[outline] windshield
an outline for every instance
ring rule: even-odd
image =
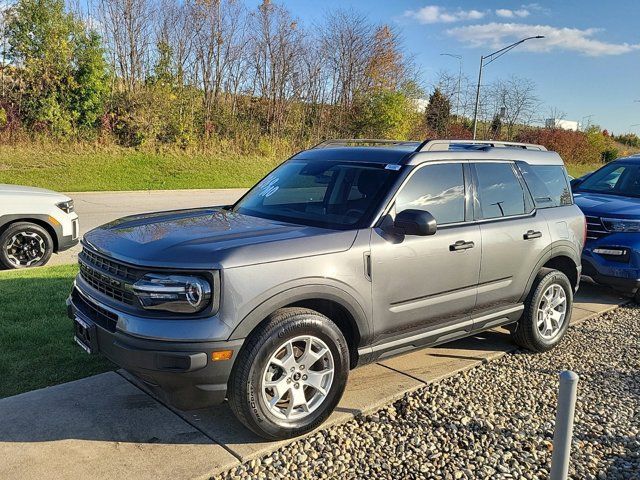
[[[357,228],[372,215],[384,195],[398,174],[398,170],[386,169],[384,164],[310,160],[291,160],[278,167],[259,183],[233,207],[234,211],[244,214],[287,222],[336,229]]]
[[[578,191],[609,194],[638,197],[640,196],[640,164],[621,164],[616,162],[608,165],[595,172],[585,179],[578,187]]]

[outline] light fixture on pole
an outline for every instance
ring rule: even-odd
[[[456,102],[456,114],[459,118],[460,114],[459,108],[460,106],[460,95],[461,87],[462,65],[462,59],[463,59],[462,55],[457,54],[445,53],[441,53],[440,56],[447,56],[458,59],[459,63],[459,72],[457,85]]]
[[[479,103],[479,99],[482,76],[482,71],[485,66],[496,60],[517,46],[531,39],[541,39],[546,37],[540,35],[525,38],[492,53],[481,57],[475,104],[473,124],[473,139],[476,140],[477,126],[477,119]],[[488,59],[488,62],[484,62]]]

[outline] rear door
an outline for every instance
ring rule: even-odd
[[[487,162],[475,162],[472,166],[476,194],[474,199],[476,218],[480,226],[482,241],[482,257],[476,309],[477,313],[503,309],[518,303],[525,290],[529,279],[543,253],[551,244],[548,226],[544,217],[536,213],[530,194],[513,162]]]
[[[411,331],[435,329],[454,324],[469,315],[475,305],[477,284],[480,267],[481,239],[479,226],[471,223],[471,202],[467,195],[470,173],[466,164],[455,162],[418,166],[399,191],[390,215],[394,215],[405,209],[422,209],[430,212],[438,223],[437,233],[431,236],[397,236],[380,227],[374,228],[371,237],[372,295],[375,332],[379,341]]]

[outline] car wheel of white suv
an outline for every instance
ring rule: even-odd
[[[42,227],[36,224],[28,222],[19,222],[9,225],[0,235],[0,264],[6,268],[11,269],[27,268],[45,265],[50,258],[53,251],[53,241],[49,233]]]

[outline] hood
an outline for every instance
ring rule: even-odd
[[[58,197],[68,199],[65,195],[58,193],[54,191],[42,188],[9,184],[0,184],[0,195],[6,194],[13,195],[28,195],[45,196]]]
[[[640,198],[628,197],[595,193],[579,192],[575,192],[574,197],[575,203],[579,206],[585,215],[590,215],[595,216],[634,219],[640,219]]]
[[[140,266],[201,269],[226,268],[331,253],[347,250],[353,243],[357,231],[338,231],[285,223],[245,215],[218,208],[207,208],[172,211],[130,216],[108,223],[85,234],[83,241],[102,254],[121,261]]]

